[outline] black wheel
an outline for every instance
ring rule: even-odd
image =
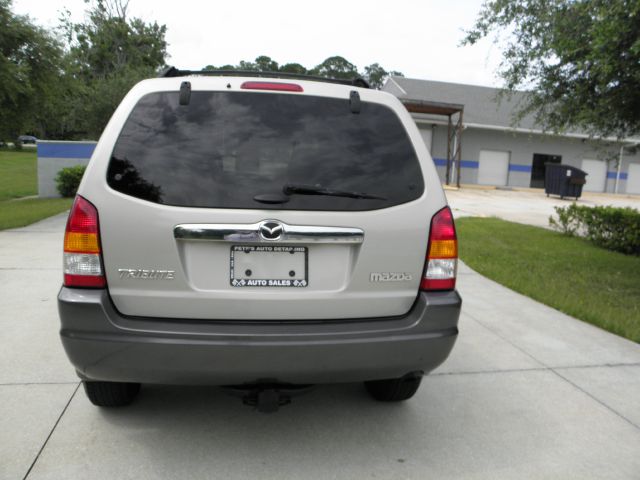
[[[128,405],[133,402],[140,389],[140,383],[109,382],[99,381],[88,381],[84,380],[83,384],[86,394],[93,405],[104,407],[115,407]]]
[[[411,373],[396,379],[390,379],[371,381],[366,381],[365,386],[368,392],[375,400],[389,402],[394,402],[406,400],[412,397],[417,391],[420,385],[422,378],[422,374],[418,373]]]

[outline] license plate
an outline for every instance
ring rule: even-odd
[[[290,246],[253,246],[233,245],[230,252],[230,282],[233,287],[294,287],[299,288],[308,286],[308,247]]]

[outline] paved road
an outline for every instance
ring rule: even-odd
[[[493,216],[511,221],[549,228],[548,218],[555,214],[554,206],[567,206],[573,203],[573,199],[562,200],[554,196],[546,197],[543,190],[537,189],[505,190],[498,190],[490,188],[465,187],[459,190],[450,189],[446,190],[446,194],[456,218],[462,216]],[[619,195],[585,192],[576,203],[587,206],[608,205],[620,207],[632,207],[640,210],[640,195]]]
[[[129,408],[102,411],[87,401],[60,346],[55,299],[61,278],[60,271],[63,215],[26,228],[0,234],[0,479],[28,479],[262,478],[292,479],[309,478],[452,478],[485,479],[514,478],[639,479],[640,467],[640,346],[554,311],[494,283],[463,267],[458,282],[464,301],[459,340],[449,361],[426,379],[416,398],[399,406],[370,402],[360,385],[322,386],[273,415],[258,414],[217,388],[144,386],[138,401]]]

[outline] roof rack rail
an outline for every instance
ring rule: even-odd
[[[316,81],[330,83],[366,88],[370,88],[369,84],[365,79],[358,77],[351,79],[340,79],[323,77],[311,75],[282,72],[260,71],[234,70],[181,70],[171,66],[160,72],[158,77],[162,78],[186,76],[192,75],[215,76],[236,76],[270,78],[293,79]]]

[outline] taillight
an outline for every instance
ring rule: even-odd
[[[247,81],[241,84],[241,89],[264,90],[284,91],[299,92],[303,92],[303,89],[300,85],[291,83],[273,82]]]
[[[429,240],[426,263],[424,272],[420,287],[423,290],[451,290],[455,288],[457,267],[458,249],[456,232],[452,214],[448,206],[435,213],[431,221]]]
[[[64,273],[64,286],[69,287],[104,288],[106,282],[102,268],[98,215],[97,209],[85,199],[78,195],[75,199],[67,223],[64,241],[63,267]]]

